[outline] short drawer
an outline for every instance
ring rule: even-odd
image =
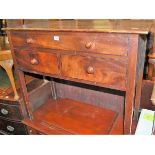
[[[49,48],[51,49],[62,50],[81,51],[98,53],[107,54],[118,55],[123,56],[127,56],[128,46],[128,38],[126,35],[120,34],[99,33],[87,33],[77,32],[79,33],[73,32],[52,32],[48,31],[46,32],[38,31],[34,31],[36,32],[30,31],[32,32],[25,32],[25,35],[21,33],[21,34],[16,36],[16,41],[13,36],[13,45],[16,46],[25,46],[25,44],[30,47]]]
[[[94,84],[101,84],[113,88],[117,88],[123,90],[125,90],[126,84],[126,63],[127,62],[113,59],[105,59],[89,57],[81,56],[76,56],[72,55],[68,56],[69,55],[65,55],[61,56],[61,73],[63,77],[72,78],[80,80],[83,80],[91,82]]]
[[[18,64],[20,68],[22,68],[30,70],[39,72],[44,73],[55,75],[59,74],[58,73],[58,58],[56,54],[48,53],[50,52],[37,51],[21,50],[17,50],[13,51],[15,52],[17,64]]]
[[[11,119],[16,120],[21,120],[22,118],[22,114],[21,116],[20,110],[18,105],[9,105],[1,103],[0,104],[0,116],[2,117]]]
[[[26,126],[20,123],[6,120],[2,119],[0,119],[0,130],[5,132],[9,134],[16,135],[23,135],[27,134]]]

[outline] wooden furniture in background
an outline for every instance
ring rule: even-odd
[[[46,102],[38,108],[32,108],[34,104],[30,102],[24,80],[24,72],[30,72],[52,77],[57,78],[74,81],[82,83],[104,87],[125,92],[124,115],[124,134],[131,134],[132,121],[133,115],[134,105],[139,105],[143,72],[146,44],[146,37],[150,28],[149,26],[152,21],[112,20],[64,20],[60,21],[52,20],[48,20],[43,22],[35,22],[22,26],[10,27],[6,29],[8,34],[11,46],[11,49],[20,81],[23,97],[27,112],[24,122],[30,129],[30,133],[34,131],[35,134],[47,134],[51,133],[56,134],[60,133],[64,134],[69,133],[84,134],[88,134],[91,132],[83,132],[82,126],[80,131],[78,124],[74,124],[73,127],[69,126],[70,123],[78,120],[82,123],[82,117],[88,117],[90,121],[86,121],[84,124],[86,125],[85,129],[91,128],[93,131],[92,123],[90,118],[94,116],[99,124],[94,128],[101,127],[102,131],[102,134],[111,134],[108,132],[103,132],[112,127],[109,123],[116,122],[115,121],[115,113],[109,110],[106,110],[93,107],[92,116],[83,115],[91,112],[89,106],[87,106],[86,111],[81,113],[85,106],[84,103],[78,103],[75,101],[61,99],[57,99],[56,90],[54,79],[52,81],[52,88],[53,100],[44,101]],[[105,111],[107,119],[110,119],[108,123],[100,121],[103,111]],[[68,104],[68,109],[66,106],[61,108],[62,103],[66,104],[66,100]],[[99,130],[92,132],[92,134],[100,134]],[[57,109],[52,112],[50,106],[54,107]],[[63,125],[63,118],[66,123]],[[103,126],[98,125],[102,122]],[[78,111],[74,105],[77,105]],[[97,112],[101,110],[101,114]]]
[[[149,47],[149,51],[148,58],[149,59],[148,62],[149,62],[148,75],[149,80],[155,81],[155,36],[154,38],[155,34],[155,20],[151,21],[153,22],[153,24],[150,30],[150,37],[149,41],[150,41]]]
[[[140,110],[143,109],[155,110],[155,105],[152,104],[151,98],[153,90],[154,82],[155,81],[147,80],[143,80],[142,89],[141,101]]]
[[[28,131],[26,126],[22,123],[23,117],[23,116],[26,112],[24,107],[21,108],[21,105],[23,105],[23,100],[21,96],[19,86],[18,88],[18,92],[19,96],[20,96],[18,100],[14,100],[12,87],[11,89],[11,86],[10,88],[6,93],[2,93],[3,95],[2,97],[0,94],[0,134],[5,135],[23,135],[28,134]],[[33,77],[26,76],[26,82],[30,99],[33,104],[37,104],[41,102],[41,100],[46,98],[45,95],[41,95],[45,90],[49,90],[50,89],[50,85],[49,83],[45,83],[41,80],[32,78]],[[7,94],[7,99],[6,97],[4,94]],[[46,95],[48,98],[50,97]]]
[[[13,62],[11,52],[10,50],[3,50],[1,51],[0,52],[0,66],[4,68],[8,76],[12,87],[14,92],[14,99],[17,100],[19,99],[19,97],[16,89],[15,82],[13,75],[12,69],[13,65]]]

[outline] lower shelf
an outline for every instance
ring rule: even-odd
[[[49,99],[45,104],[40,107],[33,113],[34,117],[33,120],[25,119],[24,118],[23,123],[27,125],[29,129],[30,133],[39,134],[85,134],[92,135],[101,134],[106,135],[110,133],[113,126],[118,116],[116,112],[109,110],[101,108],[87,104],[72,100],[68,99],[63,99],[53,100]],[[35,130],[37,131],[35,132],[31,132]]]
[[[110,131],[110,135],[123,135],[124,134],[123,131],[123,117],[121,116],[119,116],[115,122],[115,124],[113,126],[112,130]],[[134,135],[135,133],[136,128],[137,126],[137,122],[134,120],[132,120],[132,126],[131,131],[131,135]]]

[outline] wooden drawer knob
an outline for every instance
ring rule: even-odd
[[[93,67],[91,66],[90,65],[87,69],[87,73],[90,74],[94,74],[94,70],[95,71]]]
[[[14,127],[8,125],[7,128],[8,131],[13,132],[14,131]]]
[[[85,44],[85,46],[88,50],[89,49],[92,47],[92,42],[89,42]]]
[[[1,113],[4,115],[7,115],[9,113],[8,110],[4,109],[1,109]]]
[[[25,41],[30,44],[35,42],[34,41],[32,38],[31,38],[29,38]]]
[[[30,63],[33,65],[37,65],[39,63],[37,59],[33,58],[34,59],[31,59]]]

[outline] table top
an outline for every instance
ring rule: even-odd
[[[92,20],[94,19],[89,20],[79,19],[81,20],[75,19],[62,19],[64,20],[56,19],[47,19],[49,20],[43,19],[45,20],[24,20],[24,24],[19,24],[19,22],[16,23],[18,24],[11,22],[14,24],[9,24],[7,28],[3,29],[6,30],[39,30],[58,31],[69,31],[88,32],[106,32],[113,33],[111,32],[120,33],[129,33],[146,34],[150,32],[155,32],[155,20],[131,20],[127,19],[121,20],[116,20],[112,19],[110,20],[106,19],[102,20],[103,19],[98,19]]]

